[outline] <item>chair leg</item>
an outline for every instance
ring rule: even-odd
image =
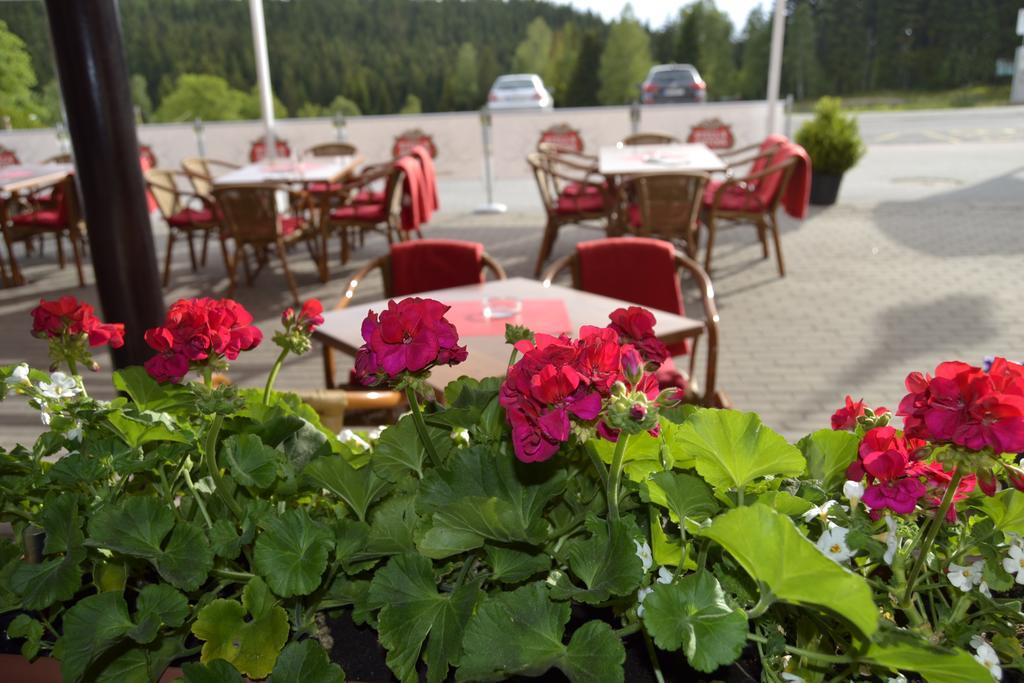
[[[59,232],[55,234],[58,257],[58,261],[60,269],[64,269],[66,266],[66,260],[63,245],[62,234]],[[25,245],[30,245],[31,240],[28,240]]]
[[[557,233],[560,226],[549,218],[546,225],[535,268],[534,276],[539,278],[544,265],[553,250],[553,246],[557,237]]]
[[[11,281],[14,286],[18,286],[24,284],[25,280],[18,263],[11,240],[7,236],[6,230],[4,230],[4,239],[10,261],[11,271]]]
[[[81,257],[78,239],[72,230],[69,236],[71,242],[72,250],[75,262],[80,287],[85,287],[85,282]]]
[[[325,345],[323,347],[323,359],[325,378],[325,385],[327,389],[336,389],[335,376],[336,373],[333,350],[329,347]]]
[[[198,267],[193,238],[193,231],[189,229],[186,234],[190,259],[191,269],[193,273],[196,272]]]
[[[278,256],[284,269],[286,278],[295,304],[298,306],[300,303],[297,287],[293,276],[289,267],[285,246],[280,237],[277,241],[277,246]]]
[[[763,255],[762,259],[768,259],[770,255],[767,236],[767,229],[765,224],[759,221],[757,225],[758,236],[762,246]]]
[[[716,231],[716,223],[713,215],[709,215],[706,223],[708,230],[708,238],[706,248],[704,267],[705,272],[710,275],[711,271],[711,263]]]
[[[207,259],[208,247],[210,235],[210,230],[205,230],[204,232],[202,249],[201,254],[201,258],[200,262],[202,267],[206,267]]]
[[[784,261],[781,244],[781,239],[777,223],[774,216],[772,216],[770,227],[774,241],[777,260],[778,269],[780,277],[785,277],[785,270]]]
[[[236,242],[235,248],[233,253],[228,250],[226,241],[222,241],[224,252],[225,264],[227,268],[229,281],[229,286],[225,295],[230,298],[233,294],[237,285],[237,265],[239,256],[243,257],[243,262],[248,270],[247,264],[242,246]]]
[[[162,286],[166,288],[169,284],[171,266],[173,246],[176,237],[172,228],[168,234],[168,238],[164,265],[163,280]]]
[[[350,250],[349,227],[347,226],[338,232],[341,243],[341,262],[342,266],[346,265],[350,257]]]

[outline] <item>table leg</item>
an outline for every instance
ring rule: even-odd
[[[11,265],[11,277],[9,282],[6,272],[3,272],[3,282],[5,287],[12,286],[19,286],[24,284],[24,279],[20,271],[8,230],[9,213],[8,208],[8,202],[5,200],[0,200],[0,229],[3,233],[4,239]]]
[[[327,223],[329,218],[330,206],[330,198],[331,194],[328,187],[328,191],[321,193],[319,222],[320,238],[319,261],[318,266],[320,278],[322,283],[326,283],[329,277],[328,268],[328,246]]]

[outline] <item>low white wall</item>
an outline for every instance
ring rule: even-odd
[[[346,139],[356,144],[367,161],[389,159],[394,137],[405,129],[418,128],[432,135],[439,152],[435,163],[441,178],[474,179],[483,175],[483,149],[480,118],[477,112],[351,117],[346,121]],[[494,111],[492,144],[494,169],[496,178],[523,178],[529,173],[524,157],[535,148],[542,130],[562,121],[580,130],[587,150],[596,151],[600,146],[613,144],[631,132],[629,106],[556,109],[549,112]],[[692,126],[702,120],[718,118],[731,127],[736,147],[759,141],[767,134],[767,102],[747,102],[642,106],[640,129],[669,133],[686,140]],[[202,133],[206,156],[238,163],[246,162],[250,143],[262,133],[259,121],[205,122]],[[199,155],[197,136],[191,123],[177,124],[145,124],[139,128],[139,141],[151,146],[161,167],[178,167],[182,158]],[[55,129],[0,131],[0,145],[13,149],[24,162],[41,161],[62,151]],[[336,131],[331,118],[281,120],[278,124],[279,135],[288,141],[296,153],[316,144],[336,140]],[[783,121],[783,107],[780,103],[776,121]]]

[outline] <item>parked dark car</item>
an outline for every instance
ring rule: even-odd
[[[707,93],[707,86],[694,66],[687,64],[667,64],[652,67],[641,87],[641,102],[647,104],[697,102],[705,102]]]

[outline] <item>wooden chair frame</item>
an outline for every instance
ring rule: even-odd
[[[399,241],[404,241],[409,237],[401,226],[401,220],[404,174],[396,165],[388,163],[376,165],[367,169],[357,177],[342,183],[342,189],[334,195],[340,199],[340,206],[353,206],[352,200],[359,190],[382,180],[387,180],[384,204],[387,208],[384,222],[359,219],[332,219],[330,211],[322,211],[320,219],[320,230],[324,262],[323,267],[326,274],[327,245],[332,232],[338,231],[341,244],[341,265],[347,264],[350,258],[352,233],[357,233],[361,244],[365,233],[373,230],[383,232],[389,244]]]
[[[391,281],[390,256],[386,255],[376,258],[354,274],[350,279],[344,293],[332,310],[340,310],[347,307],[355,295],[356,290],[364,279],[373,271],[379,269],[381,273],[385,298],[389,299],[394,296]],[[335,379],[336,370],[332,348],[323,344],[323,356],[325,376],[325,384],[329,390],[336,388]],[[506,280],[507,276],[502,266],[485,251],[481,256],[481,270],[490,271],[496,280]]]
[[[708,232],[704,268],[707,272],[711,272],[712,253],[719,221],[753,224],[757,229],[763,252],[763,258],[767,259],[769,255],[767,232],[771,231],[775,247],[779,277],[785,277],[785,268],[777,217],[778,207],[785,193],[798,161],[797,156],[791,156],[783,161],[741,178],[727,178],[716,191],[710,208],[705,207],[702,211],[703,223],[707,226]],[[781,174],[780,182],[764,211],[753,210],[749,211],[720,209],[722,199],[730,188],[736,188],[753,195],[760,181],[777,173]]]
[[[277,210],[275,193],[280,192],[290,193],[287,186],[224,185],[214,189],[214,197],[224,219],[225,235],[234,238],[236,248],[232,254],[224,245],[225,261],[230,282],[226,296],[231,297],[237,284],[237,261],[241,255],[247,285],[251,285],[255,277],[267,262],[267,251],[273,246],[285,272],[286,279],[295,304],[300,303],[296,284],[287,259],[287,247],[304,240],[315,262],[319,267],[321,255],[317,253],[311,243],[316,241],[317,233],[301,220],[295,231],[286,235],[282,231],[281,216]],[[251,271],[245,249],[247,245],[253,247],[257,257],[257,267]],[[227,198],[233,193],[251,194],[248,202]],[[239,208],[244,206],[240,213]]]
[[[532,153],[527,156],[527,160],[532,169],[547,217],[545,228],[534,271],[535,277],[539,277],[545,263],[550,256],[557,238],[558,231],[563,225],[580,224],[590,221],[604,221],[605,225],[600,227],[606,234],[610,232],[617,204],[616,194],[610,183],[606,183],[605,177],[597,173],[596,168],[582,168],[569,163],[563,163],[560,159],[546,154]],[[576,183],[583,187],[595,187],[602,199],[602,210],[597,212],[580,211],[568,213],[558,211],[558,201],[564,186],[570,183]],[[559,165],[564,166],[565,170],[554,168]]]
[[[704,191],[710,175],[705,172],[688,172],[690,173],[648,174],[630,176],[623,181],[621,191],[624,202],[631,202],[639,207],[643,224],[638,228],[630,227],[630,232],[639,236],[649,236],[674,242],[678,240],[685,244],[687,255],[694,259],[697,252],[697,235]]]
[[[168,228],[168,238],[165,257],[162,283],[164,287],[169,286],[173,246],[179,232],[187,239],[192,273],[196,272],[199,265],[206,266],[209,240],[211,232],[221,233],[220,222],[214,219],[208,222],[197,222],[189,226],[174,226],[170,221],[171,217],[197,203],[210,210],[212,216],[217,216],[211,198],[180,190],[174,179],[178,176],[191,181],[193,177],[184,172],[167,169],[151,169],[145,173],[145,179],[149,190]],[[202,248],[198,262],[192,235],[197,232],[201,232],[203,236]]]
[[[353,156],[358,152],[356,146],[350,143],[340,142],[333,142],[323,143],[312,146],[305,150],[304,154],[317,157]]]
[[[705,316],[704,322],[708,344],[707,360],[703,393],[693,379],[696,366],[696,355],[700,337],[694,337],[689,356],[689,372],[690,386],[686,396],[702,406],[729,407],[731,404],[724,392],[716,388],[720,319],[715,300],[714,288],[710,278],[698,263],[676,249],[675,258],[677,272],[685,270],[693,277],[701,296]],[[554,263],[544,275],[543,282],[547,286],[564,270],[570,270],[574,289],[581,289],[578,254],[574,252]]]
[[[18,242],[24,242],[27,248],[31,246],[31,240],[46,234],[54,234],[56,239],[59,267],[64,270],[66,262],[62,238],[66,235],[71,243],[80,287],[85,285],[85,281],[81,253],[85,245],[84,222],[79,206],[77,188],[74,175],[70,175],[51,186],[54,193],[59,189],[63,192],[62,200],[66,206],[67,222],[58,226],[51,226],[42,224],[26,225],[16,225],[12,222],[1,226],[5,243],[10,261],[13,282],[17,284],[23,283],[24,279],[15,255],[13,245]],[[37,211],[42,207],[34,199],[35,195],[31,195],[28,200]]]
[[[618,144],[620,146],[631,146],[661,144],[681,144],[681,140],[674,136],[666,133],[654,132],[640,132],[628,136],[622,139]]]
[[[323,425],[335,433],[340,432],[345,424],[345,416],[350,411],[393,411],[404,403],[404,397],[400,391],[387,390],[317,389],[319,390],[295,392],[299,398],[317,412]]]

